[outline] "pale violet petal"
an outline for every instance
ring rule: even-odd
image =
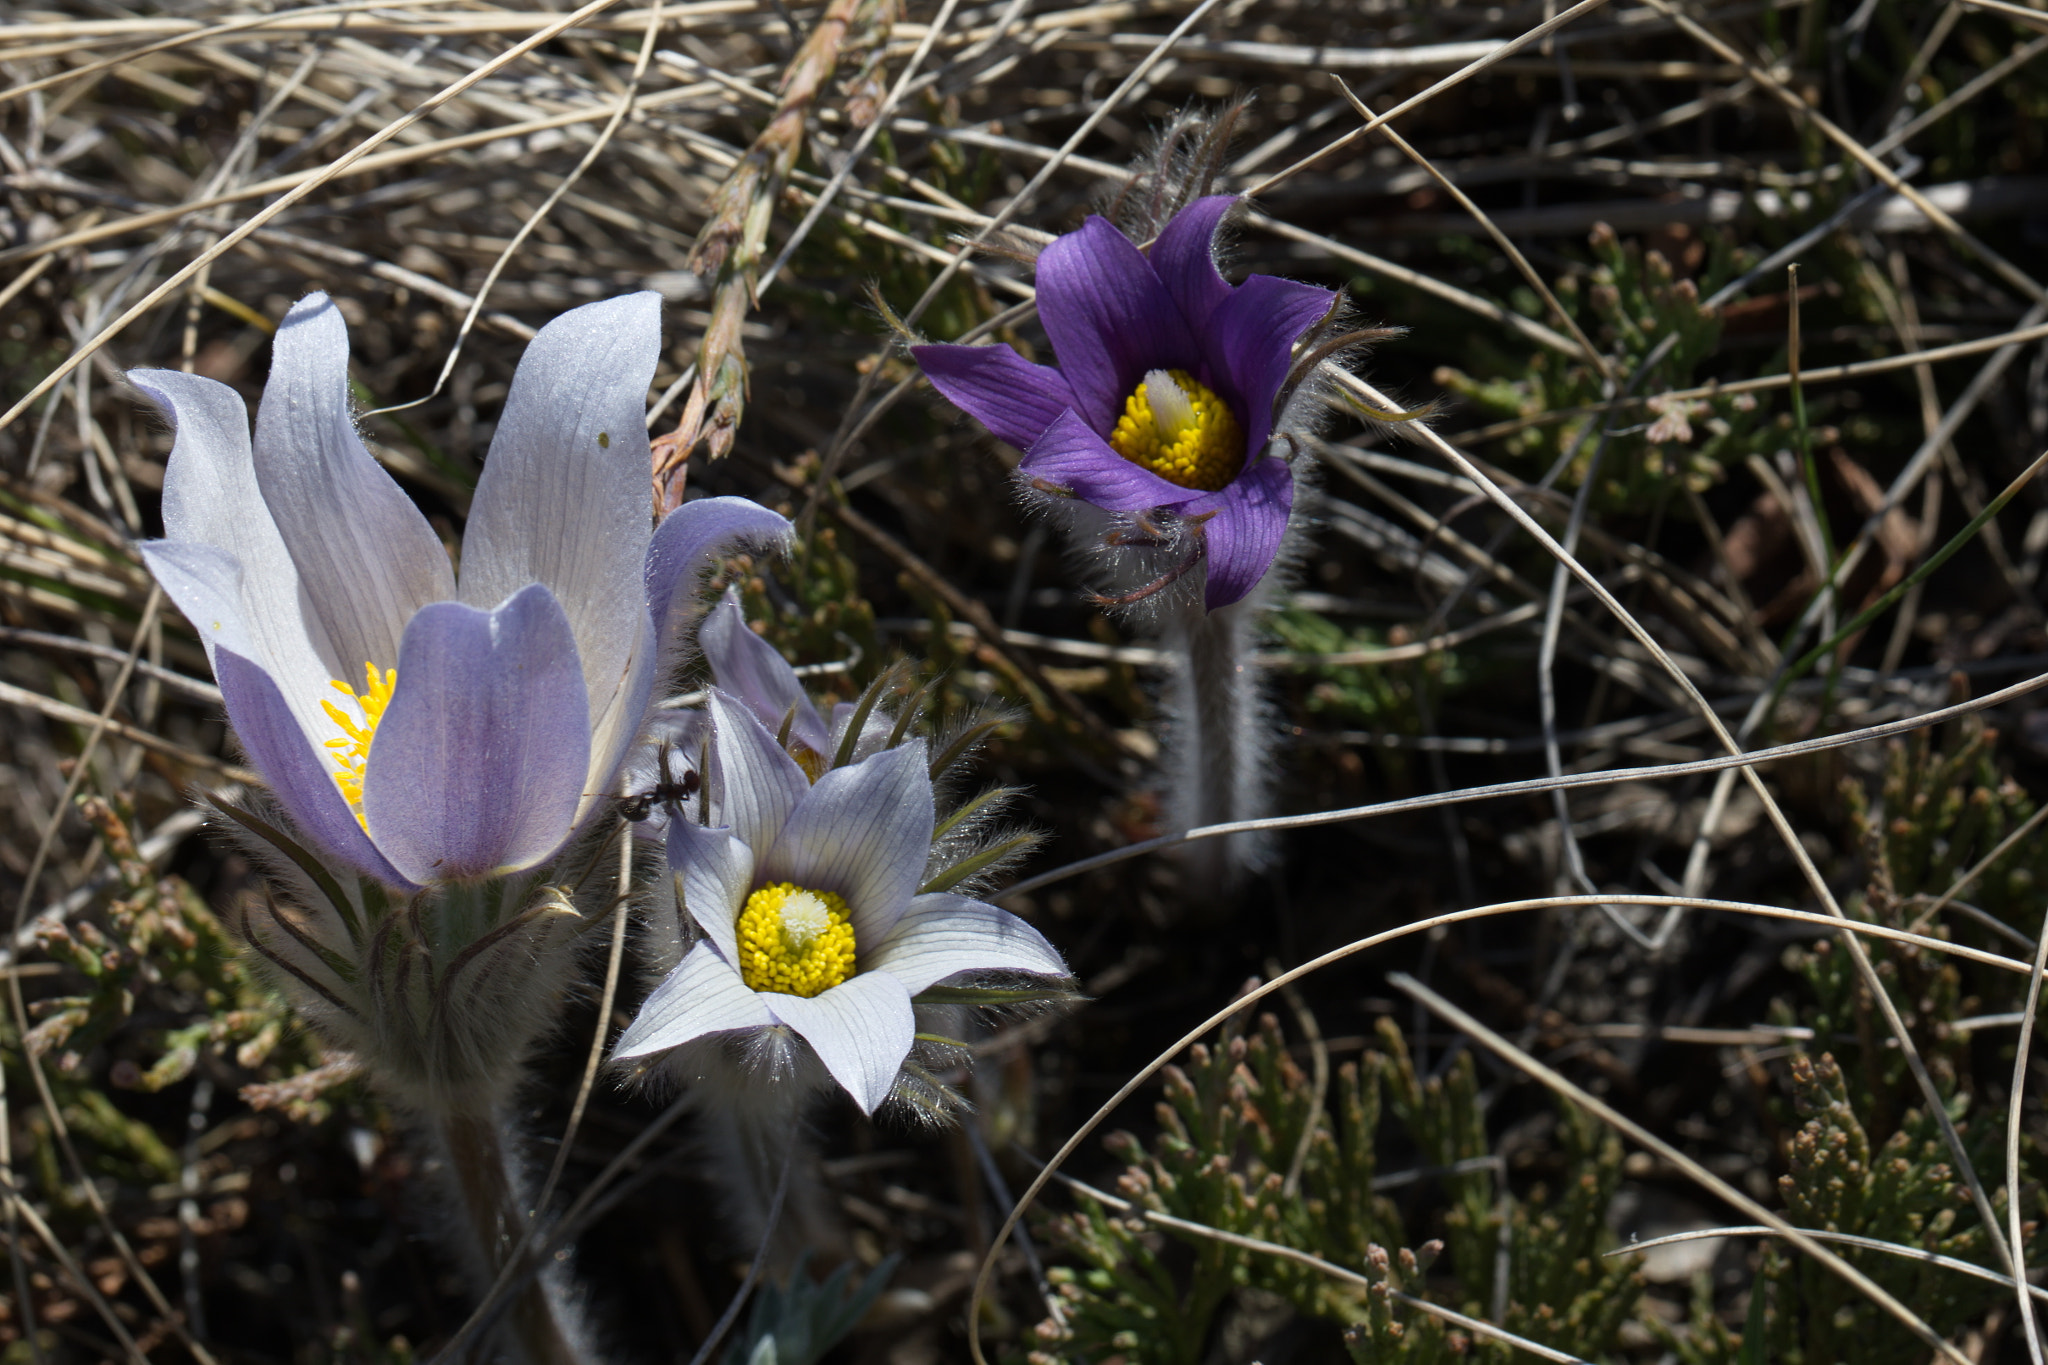
[[[797,763],[781,748],[748,707],[713,688],[708,703],[714,734],[710,781],[718,820],[732,828],[735,837],[752,848],[757,859],[768,856],[797,806],[812,790],[809,780]]]
[[[657,630],[661,657],[666,664],[679,652],[700,578],[717,562],[717,557],[747,546],[785,548],[794,534],[787,519],[747,499],[729,496],[697,499],[671,512],[656,528],[648,548],[644,572],[646,600]]]
[[[907,912],[884,941],[863,960],[869,968],[895,975],[913,995],[948,977],[967,972],[1011,972],[1065,979],[1070,975],[1065,963],[1038,930],[1010,912],[958,894],[938,893],[914,897]]]
[[[934,804],[923,744],[914,741],[824,774],[789,818],[779,841],[759,855],[762,881],[788,881],[809,889],[835,892],[847,900],[857,944],[881,943],[908,907],[928,860],[934,826]]]
[[[363,446],[353,422],[348,371],[348,338],[339,310],[324,294],[314,293],[289,310],[275,337],[271,371],[258,414],[253,450],[255,472],[264,502],[297,569],[311,615],[324,626],[331,676],[360,684],[365,663],[394,667],[404,629],[420,606],[454,597],[454,579],[447,553],[419,510]]]
[[[914,1041],[915,1021],[908,991],[896,977],[884,971],[860,974],[812,998],[777,993],[762,993],[760,997],[780,1020],[805,1039],[840,1084],[869,1115],[887,1098]]]
[[[828,760],[828,730],[793,669],[776,648],[747,625],[735,588],[729,590],[711,610],[698,630],[699,647],[720,690],[746,703],[769,730],[777,731],[786,715],[795,710],[790,737]]]
[[[273,679],[260,666],[223,644],[215,654],[216,672],[226,708],[240,743],[299,834],[332,858],[389,885],[411,890],[413,883],[398,872],[370,840],[338,788],[328,753],[306,737]]]
[[[670,865],[684,909],[729,961],[738,961],[736,923],[750,892],[755,859],[751,850],[724,826],[705,827],[683,818],[669,821],[666,845]]]
[[[645,430],[646,396],[660,352],[661,297],[646,291],[572,309],[542,327],[519,361],[482,473],[465,530],[460,599],[478,607],[493,605],[530,583],[545,583],[566,610],[584,667],[592,732],[601,731],[619,686],[628,681],[646,607],[641,577],[652,527],[649,442]]]
[[[638,644],[625,662],[626,673],[611,691],[609,703],[597,717],[592,736],[590,771],[577,815],[578,826],[611,795],[617,793],[620,774],[646,720],[656,675],[656,655],[652,623],[643,610],[637,617]]]
[[[760,995],[746,987],[738,971],[709,944],[699,944],[650,994],[631,1024],[613,1046],[611,1058],[619,1060],[665,1051],[709,1034],[775,1026],[776,1020]]]
[[[238,629],[241,643],[231,646],[275,679],[295,718],[317,744],[339,733],[319,705],[334,696],[327,683],[338,676],[360,680],[360,660],[353,674],[337,674],[323,628],[307,609],[296,569],[257,486],[245,403],[234,391],[214,381],[177,372],[141,370],[127,376],[137,389],[159,406],[175,427],[175,444],[166,466],[163,505],[166,539],[143,550],[166,590],[197,628],[210,656],[224,629]],[[202,608],[186,600],[201,577],[207,579],[210,604]],[[224,557],[203,568],[208,552]]]
[[[544,585],[534,583],[490,612],[456,602],[434,603],[418,612],[405,632],[396,685],[369,750],[363,805],[373,841],[403,874],[420,883],[497,875],[538,865],[551,857],[567,839],[588,768],[589,736],[581,669],[565,613]]]

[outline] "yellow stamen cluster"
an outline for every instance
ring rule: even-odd
[[[357,703],[362,719],[360,723],[344,708],[329,700],[322,700],[323,711],[343,730],[343,737],[326,741],[336,767],[335,781],[359,822],[367,832],[367,821],[362,806],[367,757],[378,725],[392,695],[396,679],[396,669],[378,670],[373,662],[365,662],[365,687],[360,693],[339,679],[331,682],[333,688]]]
[[[1236,477],[1244,461],[1245,436],[1226,402],[1183,370],[1152,370],[1133,391],[1109,441],[1118,454],[1181,487],[1204,491],[1220,491]]]
[[[855,939],[845,901],[835,893],[807,890],[786,882],[761,888],[750,895],[737,922],[739,966],[745,985],[757,991],[776,992],[811,998],[847,980],[855,971]]]

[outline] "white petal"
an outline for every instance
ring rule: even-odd
[[[710,782],[715,791],[717,816],[761,859],[774,847],[792,813],[812,789],[804,772],[745,706],[713,688],[708,703],[715,738]]]
[[[731,962],[738,960],[736,922],[751,888],[755,860],[751,850],[725,827],[703,827],[685,819],[672,819],[668,826],[667,851],[678,894],[686,911]]]
[[[933,798],[923,745],[914,741],[823,775],[789,818],[777,843],[759,854],[763,881],[788,880],[806,888],[837,892],[847,900],[858,945],[880,943],[908,907],[928,860],[934,826]]]
[[[663,1051],[712,1033],[774,1026],[776,1021],[761,995],[746,987],[738,972],[708,944],[700,944],[651,992],[642,1009],[611,1050],[614,1061]]]
[[[579,307],[552,320],[533,338],[519,363],[486,460],[466,528],[460,589],[463,601],[488,607],[531,582],[546,583],[569,614],[590,691],[592,732],[600,730],[648,620],[642,574],[652,527],[649,442],[645,430],[646,396],[660,352],[660,295],[646,292]]]
[[[420,606],[454,597],[454,581],[447,554],[416,506],[365,449],[354,427],[349,387],[347,330],[338,310],[324,294],[314,293],[293,306],[280,326],[273,345],[273,364],[257,419],[253,464],[262,496],[297,569],[309,613],[326,629],[330,675],[360,685],[365,662],[393,668],[406,624]]]
[[[887,972],[866,972],[809,999],[775,992],[760,995],[775,1015],[808,1042],[837,1081],[850,1093],[865,1113],[871,1113],[887,1098],[914,1039],[915,1025],[909,994],[901,982]]]
[[[884,941],[865,960],[867,966],[897,977],[913,995],[948,977],[962,973],[980,971],[1015,972],[1066,979],[1070,974],[1062,958],[1032,925],[997,907],[949,892],[914,897],[909,910]]]

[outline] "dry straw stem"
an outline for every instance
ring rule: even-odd
[[[1283,1259],[1312,1268],[1331,1277],[1370,1290],[1381,1287],[1369,1277],[1304,1251],[1159,1212],[1103,1192],[1063,1173],[1057,1179],[1064,1186],[1116,1210],[1165,1229]],[[1481,1337],[1499,1342],[1559,1365],[1592,1365],[1582,1359],[1520,1336],[1488,1322],[1471,1317],[1400,1290],[1386,1290],[1395,1300]],[[1303,1148],[1315,1132],[1313,1119],[1304,1131]]]
[[[1685,1173],[1702,1188],[1769,1227],[1896,1318],[1939,1355],[1960,1365],[1976,1365],[1972,1359],[1939,1335],[1916,1314],[1861,1271],[1712,1172],[1678,1148],[1660,1138],[1493,1031],[1406,973],[1388,973],[1387,981],[1531,1077]]]
[[[2048,672],[1960,704],[1847,732],[1714,758],[1577,773],[1474,786],[1348,808],[1201,827],[1156,837],[1080,859],[1016,883],[996,899],[1024,894],[1075,876],[1191,840],[1224,837],[1234,834],[1313,827],[1482,800],[1552,791],[1720,772],[1764,764],[1788,757],[1861,744],[1909,732],[1993,707],[2048,687]]]
[[[140,1284],[155,1310],[202,1365],[213,1365],[213,1357],[191,1335],[180,1312],[173,1309],[135,1253],[127,1237],[114,1222],[104,1198],[79,1153],[38,1054],[29,1047],[23,1053],[45,1115],[74,1180],[127,1271]],[[9,937],[17,940],[26,922],[33,897],[73,799],[91,770],[90,761],[102,738],[112,726],[112,712],[121,701],[162,604],[161,589],[152,586],[128,654],[86,736],[59,801],[38,840],[19,894]],[[8,995],[18,1037],[26,1037],[32,1028],[18,973],[7,973]],[[12,1171],[6,1171],[10,1203],[26,1211],[28,1206],[13,1192]],[[122,1333],[122,1338],[132,1352],[135,1344]]]
[[[1844,920],[1831,915],[1760,904],[1695,897],[1631,894],[1543,897],[1497,903],[1444,913],[1356,940],[1321,955],[1248,990],[1183,1034],[1133,1075],[1066,1139],[1019,1197],[982,1258],[967,1315],[970,1348],[977,1365],[988,1365],[980,1344],[981,1302],[986,1296],[1004,1243],[1040,1194],[1083,1143],[1127,1101],[1179,1055],[1238,1014],[1321,969],[1397,940],[1454,924],[1514,913],[1572,907],[1594,908],[1603,904],[1685,908],[1731,913],[1806,924],[1852,942],[1860,935],[1901,943],[2018,973],[2031,970],[2027,962],[1877,925]]]
[[[775,204],[805,144],[805,133],[815,99],[836,70],[842,48],[856,27],[887,23],[894,8],[889,0],[832,0],[778,82],[776,112],[713,197],[687,266],[699,275],[713,275],[711,316],[696,356],[697,377],[675,431],[656,442],[653,476],[657,510],[665,512],[682,503],[683,473],[692,450],[703,441],[712,460],[729,453],[744,407],[749,381],[740,328],[757,300],[756,275]]]
[[[1483,474],[1466,456],[1427,427],[1418,425],[1415,433],[1481,489],[1499,507],[1573,575],[1577,577],[1680,688],[1730,755],[1741,756],[1742,748],[1692,680],[1651,633],[1598,579],[1508,494]],[[1997,1229],[2000,1222],[1920,1053],[1860,941],[1850,936],[1844,943],[1909,1067],[1932,1115],[1936,1118],[1958,1170],[1962,1173],[1989,1238],[2008,1272],[2016,1274],[2012,1250]],[[1756,798],[1817,899],[1835,916],[1846,919],[1838,901],[1787,817],[1754,768],[1746,765],[1737,770]],[[1397,405],[1362,380],[1343,375],[1346,386],[1380,410],[1394,410]]]
[[[547,23],[531,36],[449,84],[263,208],[165,280],[113,322],[73,348],[72,353],[0,417],[0,429],[4,429],[93,356],[116,335],[241,242],[318,187],[346,173],[376,149],[426,117],[432,111],[569,28],[615,4],[618,0],[594,0],[568,15]]]
[[[1802,1229],[1806,1235],[1818,1241],[1867,1249],[1952,1270],[2010,1289],[2014,1284],[2012,1278],[1973,1263],[1912,1246],[1857,1235],[1813,1229]],[[1635,1241],[1602,1254],[1606,1257],[1632,1255],[1666,1245],[1723,1237],[1750,1236],[1773,1237],[1778,1235],[1777,1229],[1763,1225],[1698,1229]],[[2027,1285],[2027,1292],[2034,1299],[2048,1302],[2048,1289]]]

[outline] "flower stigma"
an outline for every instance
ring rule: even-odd
[[[1151,370],[1127,399],[1125,410],[1108,441],[1118,454],[1181,487],[1212,492],[1224,488],[1236,477],[1243,463],[1245,439],[1228,405],[1216,393],[1183,370]]]
[[[855,969],[855,941],[846,902],[835,893],[807,890],[783,881],[757,890],[748,897],[737,923],[739,967],[744,983],[752,989],[811,998],[847,980]]]
[[[360,693],[341,680],[331,680],[331,687],[356,702],[363,718],[360,723],[334,701],[322,699],[322,709],[342,730],[344,736],[326,741],[336,767],[335,780],[360,825],[367,833],[367,820],[362,806],[367,757],[378,725],[392,695],[396,679],[396,669],[378,670],[373,662],[364,663],[365,687]]]

